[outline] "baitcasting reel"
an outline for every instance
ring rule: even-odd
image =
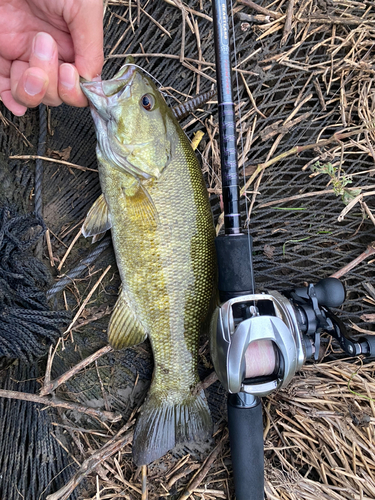
[[[215,370],[223,386],[232,394],[245,393],[260,397],[265,396],[275,390],[286,386],[308,358],[318,360],[320,345],[320,334],[324,331],[330,334],[339,341],[341,348],[350,356],[362,354],[375,357],[375,336],[365,336],[358,341],[351,340],[348,336],[344,324],[330,311],[331,307],[339,307],[345,299],[345,289],[341,282],[334,278],[327,278],[320,281],[315,285],[311,284],[282,294],[276,291],[266,293],[242,295],[229,299],[216,309],[211,326],[211,350]]]

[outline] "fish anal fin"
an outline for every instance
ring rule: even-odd
[[[120,349],[141,343],[147,338],[147,333],[144,328],[135,315],[129,304],[124,291],[121,291],[120,295],[117,301],[108,326],[108,339],[111,346],[116,349]]]
[[[208,440],[212,434],[212,420],[204,393],[195,396],[189,395],[180,402],[173,405],[168,398],[159,398],[153,394],[148,396],[141,409],[136,425],[133,442],[133,460],[137,466],[146,465],[161,457],[180,443],[196,442]]]
[[[103,194],[102,193],[94,203],[88,213],[82,227],[82,234],[86,237],[94,236],[98,235],[95,241],[98,241],[105,232],[112,227],[112,225],[107,203]]]

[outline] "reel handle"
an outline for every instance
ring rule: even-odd
[[[316,296],[319,304],[331,308],[336,308],[341,306],[345,299],[345,287],[339,279],[331,277],[329,277],[321,280],[314,285]],[[293,290],[300,298],[308,299],[308,287],[300,287]]]
[[[365,354],[366,356],[371,358],[375,358],[375,335],[365,335],[359,339],[359,342],[361,346],[361,353]]]
[[[264,455],[262,407],[260,398],[252,396],[243,392],[236,394],[229,394],[228,399],[228,423],[230,443],[236,496],[236,500],[264,500]]]

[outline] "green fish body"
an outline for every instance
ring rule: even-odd
[[[102,194],[90,211],[83,226],[84,236],[100,235],[111,227],[114,249],[122,283],[121,291],[108,327],[109,342],[115,348],[122,348],[142,342],[149,336],[154,356],[154,371],[152,383],[136,424],[133,446],[133,458],[137,465],[147,464],[162,456],[178,443],[207,439],[211,432],[211,418],[204,394],[193,395],[192,391],[198,382],[197,363],[200,330],[209,313],[216,282],[216,267],[214,243],[215,233],[206,188],[200,167],[188,140],[170,109],[150,78],[132,64],[126,64],[112,80],[81,84],[90,102],[98,139],[97,153]]]

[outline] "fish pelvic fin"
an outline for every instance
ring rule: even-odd
[[[92,236],[94,237],[92,243],[99,241],[106,231],[112,227],[112,224],[108,207],[107,203],[103,194],[102,193],[94,203],[88,213],[82,227],[82,233],[86,238]]]
[[[125,292],[122,290],[114,308],[108,327],[108,339],[111,346],[116,349],[120,349],[141,343],[147,338],[147,333],[130,306]]]
[[[149,464],[161,457],[180,443],[206,441],[212,434],[212,420],[205,396],[203,392],[197,395],[189,395],[179,403],[174,403],[167,397],[161,398],[154,394],[149,395],[142,407],[136,424],[133,442],[133,460],[137,466]]]

